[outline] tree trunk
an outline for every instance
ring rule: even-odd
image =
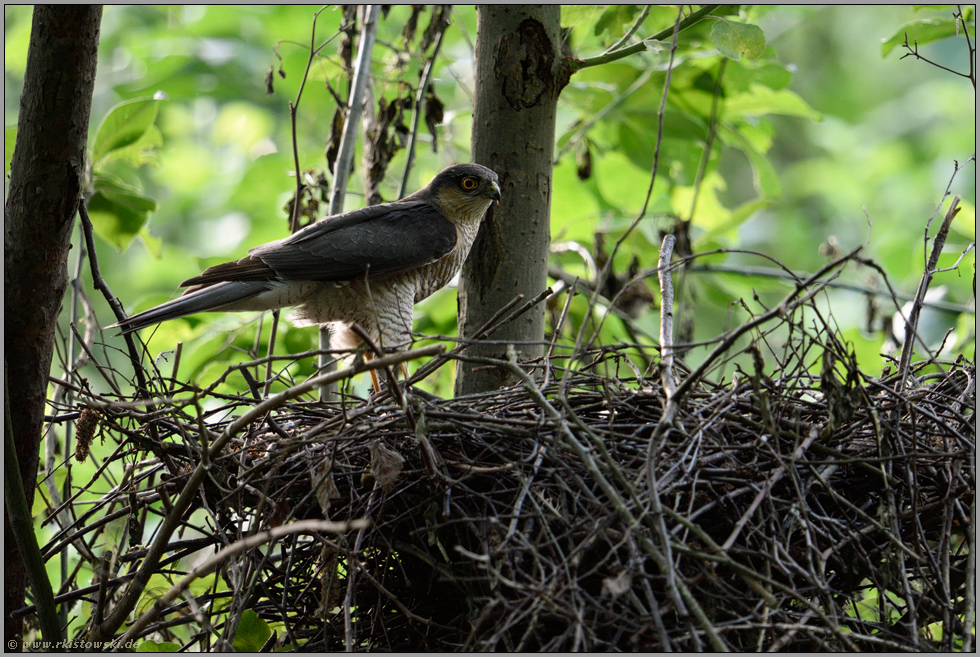
[[[39,456],[39,447],[56,326],[67,283],[67,261],[73,224],[82,188],[91,103],[96,70],[97,54],[102,6],[64,5],[35,7],[6,208],[4,268],[5,282],[5,348],[12,429],[16,452],[29,507],[33,503]],[[23,620],[11,618],[11,612],[23,606],[27,577],[5,513],[5,644],[8,649],[20,649]]]
[[[559,6],[496,5],[478,7],[478,34],[476,50],[476,79],[473,124],[472,160],[495,170],[501,177],[502,199],[500,205],[491,208],[461,274],[459,290],[460,337],[471,337],[494,313],[520,293],[530,300],[547,287],[547,267],[550,239],[550,207],[557,98],[569,75],[560,53]],[[539,305],[493,335],[492,340],[513,343],[520,361],[532,360],[543,355],[544,305]],[[458,363],[455,395],[469,394],[496,389],[509,380],[505,371]],[[467,355],[506,359],[506,344],[482,344],[469,347]]]

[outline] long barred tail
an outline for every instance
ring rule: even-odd
[[[233,310],[225,306],[252,298],[270,289],[267,281],[255,282],[224,282],[191,291],[178,298],[137,314],[107,328],[121,327],[123,333],[127,333],[168,320],[207,311]]]

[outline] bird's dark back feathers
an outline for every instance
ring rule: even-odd
[[[440,211],[439,194],[449,188],[458,190],[466,177],[484,181],[496,190],[497,174],[479,164],[465,163],[448,167],[435,176],[428,186],[398,201],[360,209],[323,219],[286,238],[253,248],[245,258],[210,267],[200,275],[184,281],[181,286],[206,286],[225,281],[339,281],[390,274],[425,265],[450,253],[457,244],[457,232],[454,223]]]
[[[415,198],[374,206],[327,218],[310,225],[287,238],[251,249],[247,258],[214,266],[198,276],[187,280],[182,285],[207,285],[223,281],[293,280],[338,281],[393,273],[432,262],[449,253],[455,245],[457,237],[455,226],[422,198]]]

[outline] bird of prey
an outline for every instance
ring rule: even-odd
[[[296,306],[290,318],[296,326],[331,325],[331,349],[354,349],[362,341],[350,328],[356,322],[383,350],[404,347],[411,339],[413,305],[447,284],[461,268],[488,208],[501,194],[496,172],[484,166],[468,163],[449,166],[433,178],[428,186],[400,200],[327,217],[286,238],[255,247],[242,259],[213,266],[180,285],[188,288],[181,297],[135,315],[114,325],[128,332],[171,319],[205,311],[264,311]]]

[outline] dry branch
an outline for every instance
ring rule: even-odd
[[[423,373],[452,360],[507,369],[519,382],[511,388],[449,400],[417,395],[403,382],[399,396],[325,403],[297,398],[317,387],[323,376],[264,400],[214,384],[203,389],[158,377],[149,387],[166,392],[166,399],[76,394],[102,417],[97,437],[118,443],[101,469],[66,505],[97,500],[69,514],[77,519],[40,548],[49,559],[83,539],[97,553],[105,543],[124,548],[106,561],[97,583],[77,578],[57,596],[59,604],[99,606],[92,639],[146,638],[203,650],[228,648],[245,609],[280,627],[275,646],[301,650],[863,650],[954,649],[971,641],[974,619],[972,538],[975,503],[975,366],[967,361],[911,363],[904,387],[901,372],[873,375],[860,371],[832,319],[813,302],[855,253],[798,282],[781,305],[721,337],[702,365],[689,369],[674,352],[674,371],[687,373],[672,396],[659,377],[646,379],[626,364],[640,345],[550,345],[547,363],[469,357],[464,346],[432,359]],[[311,521],[346,523],[369,517],[371,526],[331,535],[268,536]],[[182,583],[158,596],[134,624],[124,624],[154,573]],[[706,379],[739,353],[752,354],[756,365],[729,382]],[[373,360],[328,376],[339,378],[442,349],[438,346]],[[779,335],[786,341],[777,368],[763,367],[760,354]],[[111,520],[123,517],[139,529],[127,543],[110,537]],[[506,308],[486,328],[487,333],[544,297]],[[125,466],[125,476],[102,487],[116,464]],[[67,408],[56,408],[55,423],[78,417]],[[192,578],[204,576],[206,590],[185,588]],[[557,374],[543,379],[529,374],[535,366]],[[669,327],[665,328],[663,354],[671,356]],[[572,353],[587,369],[568,369]]]

